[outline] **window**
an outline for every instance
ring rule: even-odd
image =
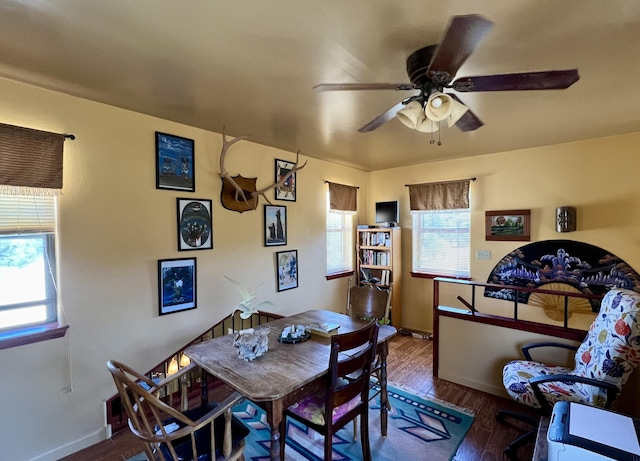
[[[0,195],[0,335],[25,327],[45,324],[57,321],[57,299],[55,285],[55,196],[32,196]]]
[[[353,222],[354,212],[330,210],[330,198],[329,191],[327,191],[327,203],[326,207],[327,213],[326,221],[327,239],[327,274],[330,275],[354,271],[354,259]]]
[[[465,278],[470,276],[470,209],[457,209],[412,211],[413,227],[413,272],[425,273],[444,276]]]

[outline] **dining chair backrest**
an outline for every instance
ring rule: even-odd
[[[250,432],[236,421],[232,422],[231,406],[242,398],[238,395],[232,395],[220,404],[213,403],[189,408],[189,396],[187,390],[187,378],[196,366],[191,364],[157,383],[121,362],[111,360],[106,363],[115,383],[123,405],[129,418],[129,428],[144,444],[148,460],[179,461],[209,459],[237,460],[242,458],[245,444],[244,437]],[[175,391],[179,396],[178,409],[160,399],[160,394],[172,395]]]
[[[326,388],[306,397],[287,408],[280,426],[280,438],[285,441],[288,416],[324,435],[324,459],[328,460],[333,459],[332,454],[333,435],[349,422],[360,417],[362,456],[363,461],[371,461],[371,452],[369,443],[368,404],[369,381],[372,363],[376,352],[379,326],[377,321],[372,320],[364,327],[355,331],[333,335],[331,341],[328,372],[326,376]],[[285,442],[280,445],[280,459],[285,460]]]
[[[379,327],[377,321],[371,321],[365,328],[351,332],[332,336],[328,380],[329,388],[327,394],[326,411],[329,411],[361,395],[363,404],[367,406],[371,367],[376,353],[378,331]]]
[[[356,285],[352,286],[349,278],[347,300],[347,314],[352,317],[369,320],[374,319],[380,320],[383,323],[388,323],[391,306],[391,299],[392,285],[386,288],[368,284],[361,286]]]

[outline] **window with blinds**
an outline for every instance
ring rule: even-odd
[[[444,276],[465,278],[470,276],[470,209],[459,209],[431,210],[412,211],[413,229],[413,250],[412,254],[413,272]]]
[[[56,200],[54,196],[34,196],[0,195],[0,332],[13,329],[53,322],[57,319],[55,280],[55,234]]]
[[[331,210],[329,193],[327,190],[326,225],[327,247],[327,275],[338,274],[344,272],[349,272],[354,270],[354,243],[353,236],[354,232],[353,228],[354,212],[345,211]]]

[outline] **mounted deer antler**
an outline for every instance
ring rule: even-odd
[[[240,136],[228,141],[223,128],[223,144],[220,157],[220,176],[223,180],[221,195],[221,201],[223,206],[228,209],[234,211],[242,212],[256,209],[258,204],[258,199],[260,195],[271,205],[271,201],[264,195],[268,191],[283,186],[289,177],[306,166],[306,161],[302,166],[298,166],[299,156],[299,149],[296,154],[296,161],[293,168],[277,182],[259,190],[256,189],[256,182],[257,178],[246,178],[239,175],[231,177],[224,165],[224,161],[229,148],[238,141],[246,139],[250,136]]]

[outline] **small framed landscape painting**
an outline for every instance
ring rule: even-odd
[[[280,292],[298,287],[298,263],[297,250],[276,252],[277,276],[277,291]]]
[[[485,211],[485,217],[486,221],[485,225],[486,237],[486,241],[530,241],[530,210],[500,210],[498,211]]]
[[[287,245],[287,220],[286,207],[282,206],[264,205],[264,237],[264,246],[272,246]]]
[[[187,258],[185,259],[172,259],[158,260],[158,277],[159,299],[159,315],[163,315],[196,308],[196,258]]]
[[[195,192],[195,163],[194,140],[160,132],[156,132],[156,188]]]
[[[213,248],[212,207],[212,201],[205,199],[197,199],[177,198],[177,221],[178,251],[209,249]]]
[[[294,173],[288,177],[281,187],[275,188],[275,199],[287,201],[296,201],[296,173]],[[277,182],[284,178],[295,166],[295,163],[284,161],[286,160],[275,159],[275,181]]]

